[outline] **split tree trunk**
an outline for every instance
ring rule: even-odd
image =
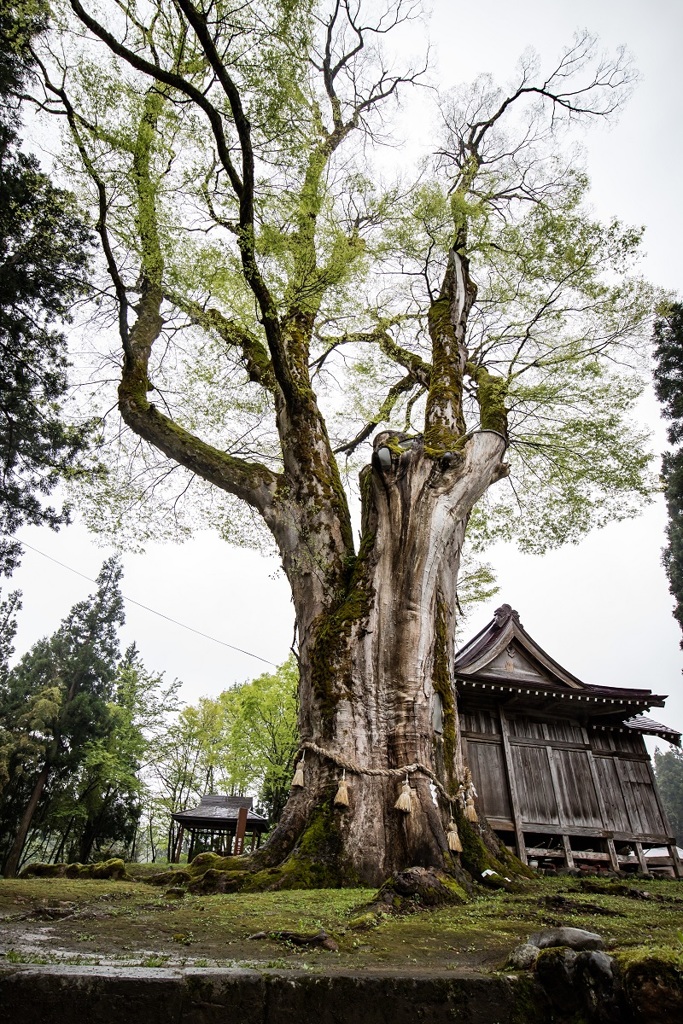
[[[331,755],[306,752],[304,789],[294,789],[275,834],[256,859],[262,866],[279,864],[288,856],[315,856],[315,843],[323,844],[318,854],[342,883],[377,885],[394,872],[415,864],[453,870],[445,834],[451,807],[441,795],[435,800],[428,775],[419,771],[409,775],[414,804],[409,815],[394,808],[403,777],[363,774],[367,768],[382,771],[418,763],[431,769],[445,788],[455,796],[463,769],[452,680],[458,570],[466,526],[472,507],[492,482],[504,474],[505,438],[493,431],[479,431],[465,440],[458,452],[435,458],[425,453],[423,439],[404,440],[400,435],[379,434],[372,463],[361,476],[364,501],[361,547],[342,594],[324,614],[312,613],[300,588],[295,588],[300,636],[301,696],[300,735]],[[335,759],[356,764],[360,772],[348,772],[350,807],[338,810],[332,803],[341,771]],[[435,731],[435,710],[437,702],[443,718],[442,732]]]

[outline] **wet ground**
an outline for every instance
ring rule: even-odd
[[[590,885],[579,879],[540,879],[519,895],[482,890],[466,905],[382,919],[377,926],[364,927],[357,914],[373,893],[361,890],[328,890],[192,896],[176,889],[164,891],[142,883],[60,879],[0,880],[0,964],[80,964],[158,967],[182,966],[304,970],[319,973],[354,970],[397,969],[413,972],[462,970],[491,971],[502,967],[510,950],[538,928],[567,924],[601,933],[612,951],[649,947],[683,952],[683,884],[671,881],[640,882],[622,886]],[[308,935],[324,929],[338,949],[300,947],[277,935],[285,931]]]

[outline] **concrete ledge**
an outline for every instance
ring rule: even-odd
[[[77,966],[18,966],[0,968],[0,1023],[5,1024],[310,1024],[413,1024],[423,1021],[433,1024],[510,1024],[519,1019],[519,997],[527,1005],[528,985],[514,975],[485,975],[455,971],[444,974],[421,973],[410,976],[398,971],[317,975],[299,971],[267,972],[239,969],[83,967]],[[546,1003],[540,988],[536,994],[539,1010]],[[532,1024],[531,1015],[520,1018]]]

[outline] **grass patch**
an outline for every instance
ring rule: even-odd
[[[648,956],[665,957],[676,971],[683,969],[683,945],[680,936],[683,915],[683,886],[675,881],[655,880],[620,888],[607,882],[586,892],[578,878],[541,878],[522,893],[478,889],[469,903],[380,920],[378,926],[365,929],[351,927],[360,909],[369,903],[374,892],[360,889],[296,890],[205,895],[189,893],[181,899],[167,900],[164,887],[104,879],[33,878],[0,881],[0,952],[7,962],[56,962],[136,962],[151,966],[182,962],[215,965],[241,965],[271,969],[271,964],[322,971],[392,967],[406,969],[499,968],[513,947],[541,928],[569,925],[599,932],[625,965]],[[339,943],[339,953],[290,947],[272,936],[278,931],[315,932],[323,927]],[[267,938],[256,941],[249,936],[265,931]],[[635,898],[637,891],[647,889],[648,898]],[[67,916],[53,916],[62,904]]]

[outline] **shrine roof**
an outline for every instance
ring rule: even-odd
[[[634,731],[660,737],[677,746],[680,746],[681,736],[681,732],[670,728],[644,715],[639,714],[624,721],[623,725]]]
[[[240,808],[247,808],[247,829],[252,830],[263,831],[270,825],[267,819],[253,810],[253,797],[229,796],[219,794],[207,794],[202,797],[199,806],[172,814],[173,819],[189,828],[213,828],[219,831],[222,827],[232,829],[236,824]]]
[[[652,706],[663,706],[666,698],[647,689],[599,686],[585,683],[558,663],[530,636],[521,624],[518,612],[506,603],[495,611],[493,619],[456,653],[454,671],[459,685],[496,691],[507,690],[538,698],[554,696],[563,701],[568,700],[583,702],[587,710],[595,712],[600,704],[600,714],[619,714],[619,705],[628,705],[635,710],[645,710]]]

